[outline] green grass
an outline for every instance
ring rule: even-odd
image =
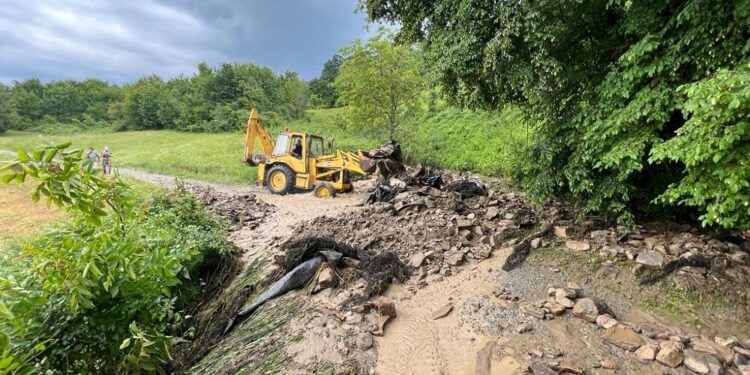
[[[75,147],[86,148],[90,146],[98,150],[108,145],[113,151],[114,167],[126,167],[187,178],[195,178],[209,181],[238,184],[252,184],[256,178],[256,169],[247,166],[242,162],[244,133],[188,133],[168,130],[117,132],[100,130],[74,134],[48,134],[37,132],[10,132],[0,135],[0,149],[14,150],[20,147],[31,149],[45,144],[72,141]],[[451,169],[476,172],[496,176],[509,175],[516,163],[528,135],[518,110],[511,109],[500,112],[462,111],[442,106],[402,125],[399,136],[407,161],[414,163],[425,163]],[[372,149],[387,141],[387,134],[377,129],[349,129],[343,126],[342,109],[309,110],[307,119],[294,121],[286,125],[291,130],[304,131],[320,135],[327,139],[334,138],[336,148],[352,151],[359,149]],[[270,127],[269,131],[273,138],[282,129]]]
[[[99,151],[105,146],[109,146],[113,153],[113,166],[118,167],[127,167],[188,178],[195,178],[228,183],[251,183],[255,178],[255,170],[242,163],[243,146],[243,135],[238,133],[207,134],[189,133],[174,131],[134,131],[132,132],[86,133],[71,135],[53,135],[25,132],[10,132],[0,136],[0,149],[14,150],[20,147],[31,149],[50,143],[59,143],[72,141],[75,147],[82,148],[93,147]]]

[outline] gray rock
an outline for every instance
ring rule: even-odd
[[[703,336],[692,338],[690,342],[690,346],[693,350],[706,353],[712,354],[721,359],[725,363],[731,363],[733,359],[733,355],[732,350],[724,346],[720,345],[713,341]]]
[[[357,345],[361,350],[366,351],[373,347],[374,344],[373,339],[373,335],[369,333],[361,333],[357,338]]]
[[[590,244],[586,241],[567,240],[569,241],[566,241],[565,246],[569,249],[573,251],[581,251],[579,252],[591,250],[589,249],[591,248]]]
[[[748,365],[748,360],[746,357],[739,353],[735,353],[734,356],[733,362],[735,366],[740,367],[738,366]]]
[[[566,238],[572,235],[572,231],[570,227],[564,226],[555,226],[554,229],[554,233],[557,237],[562,238]]]
[[[533,327],[528,323],[523,323],[525,324],[518,325],[516,328],[516,332],[520,334],[532,331],[533,329]]]
[[[572,311],[573,315],[581,319],[591,322],[596,322],[597,317],[599,314],[598,309],[595,303],[592,299],[588,298],[581,298],[576,301],[573,307]]]
[[[597,316],[596,321],[597,325],[603,328],[607,329],[613,327],[619,323],[618,321],[607,314],[604,314]]]
[[[545,315],[545,311],[541,308],[531,305],[523,305],[523,310],[529,315],[538,319],[544,319]]]
[[[648,269],[656,270],[660,269],[663,265],[664,261],[664,257],[660,252],[651,250],[649,251],[645,251],[638,254],[636,260],[637,263],[642,265]]]
[[[425,255],[421,252],[419,252],[411,256],[409,263],[411,267],[415,268],[419,268],[423,263],[425,259]]]
[[[620,324],[618,324],[608,329],[602,334],[602,338],[604,341],[626,350],[633,351],[639,348],[644,342],[642,338],[630,328]]]
[[[659,345],[654,343],[649,343],[642,346],[635,351],[635,355],[642,361],[646,362],[654,360],[659,349]]]
[[[656,361],[668,367],[675,368],[681,364],[683,360],[683,356],[681,347],[681,343],[676,342],[672,341],[662,341],[660,344],[660,349],[656,356]]]
[[[463,229],[468,228],[472,226],[472,224],[471,220],[462,219],[458,219],[456,225],[459,229]]]
[[[444,255],[444,259],[447,264],[453,266],[460,266],[464,261],[464,254],[461,252],[455,251],[457,252],[447,253]]]
[[[605,238],[609,236],[610,232],[609,230],[595,230],[590,233],[591,238],[593,239],[600,238]]]
[[[558,373],[545,365],[539,362],[534,361],[536,362],[532,362],[530,366],[531,370],[534,375],[558,375]]]
[[[532,249],[536,249],[540,247],[541,245],[541,238],[535,238],[530,241],[530,244]]]
[[[701,375],[719,375],[722,369],[722,365],[718,358],[713,355],[693,350],[685,350],[683,362],[687,368]]]
[[[453,310],[453,306],[450,302],[432,313],[432,319],[434,320],[442,318],[448,315]]]

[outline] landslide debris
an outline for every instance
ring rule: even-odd
[[[276,263],[282,268],[273,276],[277,277],[282,272],[288,272],[299,264],[308,260],[322,252],[341,254],[342,258],[337,264],[329,261],[330,266],[334,267],[339,276],[330,282],[330,286],[339,286],[339,280],[351,282],[362,278],[365,283],[364,288],[360,293],[353,295],[349,302],[362,302],[373,296],[381,294],[393,281],[404,282],[410,275],[410,271],[394,252],[388,251],[368,251],[356,248],[343,241],[337,241],[327,237],[316,237],[312,236],[293,240],[282,245],[283,252],[276,257]]]
[[[186,188],[208,211],[226,219],[232,230],[238,230],[244,228],[255,229],[262,221],[266,217],[274,213],[275,209],[273,205],[264,202],[260,200],[252,193],[230,193],[219,191],[207,185],[189,185]]]
[[[482,181],[457,174],[424,167],[407,168],[405,172],[377,182],[369,188],[373,193],[365,198],[365,203],[374,202],[357,211],[337,217],[319,217],[311,221],[299,224],[295,229],[296,238],[320,236],[334,238],[340,243],[344,243],[365,252],[384,253],[389,252],[395,254],[402,263],[406,264],[422,278],[432,275],[449,276],[468,260],[481,260],[490,257],[493,251],[504,246],[511,246],[524,231],[539,222],[541,216],[524,197],[518,194],[493,191]],[[380,196],[373,200],[373,194]]]

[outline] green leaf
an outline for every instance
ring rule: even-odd
[[[68,141],[68,142],[56,145],[54,148],[59,149],[65,149],[71,146],[72,145],[72,141]],[[74,151],[79,151],[77,150],[71,150]]]
[[[6,371],[15,358],[15,357],[11,355],[0,360],[0,370],[2,370],[2,373],[6,373]]]
[[[0,175],[0,180],[1,182],[6,184],[15,179],[17,175],[14,173],[8,173],[10,174],[5,174],[1,176]]]
[[[47,153],[44,159],[45,162],[49,162],[53,160],[53,159],[56,155],[58,151],[58,149],[57,148],[53,148],[49,153]]]
[[[20,162],[12,162],[10,163],[9,163],[0,167],[0,172],[4,172],[4,171],[12,169],[20,164]]]
[[[43,155],[44,157],[45,151],[43,150],[36,150],[32,152],[32,156],[34,161],[42,161]]]
[[[4,302],[0,301],[0,317],[2,317],[8,320],[12,320],[15,317],[13,313],[9,310],[7,306]]]
[[[130,346],[131,342],[131,338],[126,338],[121,344],[119,348],[121,350],[122,350]]]
[[[21,148],[18,148],[17,153],[19,161],[25,162],[26,161],[30,161],[31,159],[31,158],[26,152],[26,151]]]

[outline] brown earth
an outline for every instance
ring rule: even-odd
[[[237,199],[262,214],[235,222],[230,238],[242,251],[242,259],[249,268],[208,306],[220,305],[210,324],[223,327],[225,318],[274,280],[289,242],[312,236],[328,237],[366,253],[392,252],[412,273],[404,283],[395,281],[381,296],[362,301],[352,297],[362,295],[366,285],[362,259],[345,258],[343,264],[333,268],[333,287],[312,284],[269,302],[203,353],[191,373],[222,373],[443,374],[600,373],[604,374],[659,373],[687,373],[685,366],[674,369],[659,363],[659,354],[650,359],[647,350],[622,349],[620,331],[650,350],[692,355],[690,348],[718,359],[725,373],[746,375],[742,362],[750,337],[746,274],[750,267],[746,246],[715,238],[691,228],[665,228],[650,224],[638,228],[629,239],[619,239],[626,229],[570,221],[559,206],[535,208],[519,194],[492,183],[484,195],[462,198],[448,190],[429,190],[405,177],[406,187],[389,202],[361,207],[366,192],[374,188],[372,181],[357,182],[356,193],[318,200],[308,193],[276,196],[256,187],[226,186],[187,180],[188,185],[209,186],[225,196],[241,196]],[[550,222],[560,227],[528,244],[529,258],[511,271],[502,270],[506,261],[526,236]],[[701,255],[710,262],[703,266],[680,267],[650,285],[641,285],[641,276],[656,274],[685,254]],[[128,175],[170,186],[170,177],[125,170]],[[606,329],[605,311],[619,328]],[[446,185],[467,177],[448,174]],[[561,307],[558,302],[577,304],[574,309]],[[487,180],[471,177],[483,185]]]
[[[44,202],[36,203],[32,201],[31,196],[33,188],[29,183],[22,185],[10,184],[6,185],[0,184],[0,248],[2,248],[10,241],[18,239],[38,231],[61,220],[65,215],[53,206],[48,208]]]

